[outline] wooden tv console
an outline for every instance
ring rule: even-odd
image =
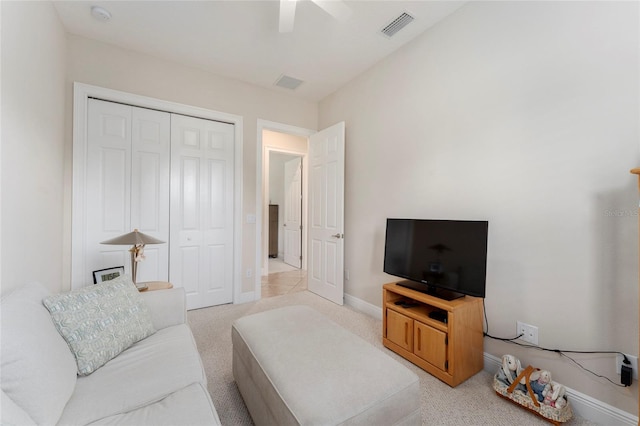
[[[449,301],[391,283],[383,285],[383,345],[415,364],[452,387],[456,386],[483,369],[484,358],[483,351],[483,333],[482,320],[483,310],[482,299],[468,296]],[[433,312],[446,316],[446,322],[430,317]],[[403,302],[411,306],[405,307],[395,302]]]

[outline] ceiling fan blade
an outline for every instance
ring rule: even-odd
[[[347,19],[351,16],[352,10],[347,6],[343,0],[312,0],[312,2],[329,14],[335,19],[343,21]]]
[[[285,33],[292,32],[294,27],[296,4],[297,4],[296,0],[280,0],[280,7],[279,30],[280,33]]]

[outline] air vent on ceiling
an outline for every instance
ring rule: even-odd
[[[392,37],[394,35],[403,28],[414,20],[414,17],[408,13],[404,12],[390,23],[381,30],[381,33],[388,37]]]
[[[274,84],[279,87],[285,88],[290,90],[294,90],[298,87],[303,83],[303,81],[290,76],[285,75],[281,75],[278,79]]]

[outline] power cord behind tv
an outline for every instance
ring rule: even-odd
[[[511,338],[496,337],[489,334],[489,326],[483,298],[483,309],[485,321],[486,332],[483,331],[483,335],[489,338],[502,341],[524,347],[543,351],[554,352],[568,359],[584,370],[592,374],[597,377],[605,379],[615,386],[622,387],[626,387],[631,386],[631,363],[624,353],[617,351],[582,351],[559,349],[547,348],[535,345],[518,342],[515,341],[524,335],[520,333],[518,336]],[[616,383],[607,377],[596,373],[593,371],[588,369],[565,353],[590,354],[620,354],[623,358],[623,364],[621,374],[621,384]]]

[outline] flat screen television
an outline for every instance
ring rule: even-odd
[[[449,300],[466,295],[485,298],[488,221],[480,221],[410,219],[387,218],[384,263],[384,272],[407,280],[397,284]]]

